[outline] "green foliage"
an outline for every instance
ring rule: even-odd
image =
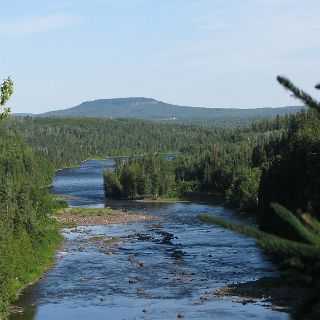
[[[10,303],[15,299],[19,290],[28,283],[34,281],[45,269],[52,260],[55,249],[61,240],[56,225],[48,220],[48,215],[51,205],[51,200],[44,186],[50,183],[53,175],[52,166],[39,156],[34,154],[23,142],[17,134],[0,127],[1,138],[0,143],[0,258],[0,318],[5,314]]]
[[[232,181],[230,186],[226,192],[226,203],[239,208],[243,210],[248,211],[256,209],[258,205],[258,194],[261,172],[260,168],[254,168],[252,169],[248,168],[244,168],[235,173]]]
[[[320,103],[312,97],[309,94],[298,88],[287,78],[282,76],[278,76],[277,79],[280,84],[291,92],[294,96],[296,98],[300,100],[307,106],[320,112]]]
[[[89,158],[95,158],[111,156],[129,156],[160,152],[164,153],[177,152],[188,149],[192,145],[200,144],[204,146],[211,144],[215,140],[221,140],[227,134],[228,130],[207,129],[196,126],[174,125],[149,121],[117,119],[64,118],[43,118],[21,117],[11,117],[5,124],[8,128],[20,132],[29,146],[35,151],[45,155],[52,161],[56,168],[66,167],[79,164],[80,162]]]
[[[303,225],[299,219],[291,212],[284,207],[276,203],[273,203],[270,205],[278,215],[288,226],[288,227],[292,228],[297,235],[302,239],[305,241],[315,245],[320,246],[320,236],[318,233],[320,229],[313,230],[315,229],[313,228],[307,227]]]
[[[119,198],[123,197],[122,196],[122,191],[123,189],[120,180],[119,175],[118,175],[113,171],[110,169],[109,169],[104,172],[104,188],[106,197]]]
[[[158,197],[168,195],[174,190],[175,184],[175,178],[172,163],[164,157],[157,154],[133,158],[132,158],[122,163],[117,163],[115,171],[107,170],[104,173],[104,184],[106,197],[115,198],[127,198],[131,199],[142,198],[150,198],[157,199]]]
[[[238,225],[226,220],[212,216],[202,215],[198,217],[205,222],[215,224],[234,231],[256,238],[259,245],[266,251],[273,253],[283,254],[285,258],[292,256],[301,263],[293,265],[301,271],[306,272],[315,281],[319,281],[319,271],[320,266],[318,261],[320,256],[320,229],[315,230],[312,228],[304,225],[302,221],[297,218],[294,214],[279,204],[273,203],[271,205],[277,215],[287,223],[287,224],[301,241],[296,240],[291,240],[252,228],[240,225]],[[310,264],[310,260],[317,263]]]
[[[13,93],[13,82],[10,78],[10,77],[3,81],[0,87],[0,120],[2,120],[6,118],[10,113],[10,108],[5,106],[10,97]]]
[[[190,193],[197,191],[198,187],[197,183],[196,181],[192,181],[180,180],[177,183],[176,187],[176,191],[178,195],[182,196],[182,197]]]
[[[314,110],[308,110],[310,111],[301,113],[291,118],[286,131],[282,138],[277,143],[273,142],[266,144],[263,146],[266,151],[267,159],[264,164],[260,166],[263,171],[259,189],[259,223],[262,228],[283,235],[289,235],[286,231],[285,224],[270,210],[269,206],[270,202],[280,202],[290,210],[295,210],[299,208],[314,214],[319,217],[317,213],[320,209],[320,123],[320,116],[318,112]]]

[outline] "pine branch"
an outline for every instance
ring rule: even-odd
[[[263,237],[268,235],[268,233],[263,232],[253,228],[236,224],[222,218],[219,218],[214,216],[202,215],[198,215],[199,219],[204,222],[207,223],[218,225],[224,228],[244,234],[257,239],[261,239]]]
[[[318,234],[320,234],[320,224],[318,220],[313,217],[310,214],[304,213],[301,215],[301,219],[311,228]]]
[[[296,241],[289,240],[276,236],[271,235],[262,238],[258,240],[258,243],[261,248],[269,252],[274,253],[282,253],[286,255],[291,254],[303,258],[310,258],[317,261],[320,257],[320,246],[313,245],[309,244],[300,243]]]
[[[320,247],[320,237],[314,232],[310,229],[306,228],[295,215],[284,207],[279,204],[275,203],[271,203],[270,205],[281,219],[289,224],[296,233],[306,241],[310,243],[311,244],[319,245]]]
[[[260,247],[265,250],[272,253],[282,253],[287,255],[289,254],[304,258],[320,259],[320,245],[307,244],[294,241],[283,238],[264,232],[257,230],[253,228],[239,225],[232,223],[224,219],[212,216],[203,215],[199,215],[199,219],[204,222],[218,225],[227,229],[241,233],[257,239],[257,242]]]
[[[285,77],[281,76],[277,76],[277,81],[288,90],[292,92],[294,97],[300,100],[306,105],[311,108],[315,109],[320,112],[320,104],[317,100],[313,99],[310,95],[296,87],[290,80]]]

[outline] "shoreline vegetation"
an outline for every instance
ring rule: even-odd
[[[155,199],[150,197],[144,197],[129,199],[131,198],[124,198],[121,200],[135,201],[133,202],[156,203],[192,203],[207,204],[222,205],[228,208],[228,206],[224,203],[223,199],[220,194],[216,194],[204,192],[190,192],[180,196],[176,195],[172,196],[161,196]],[[235,211],[238,209],[230,206],[229,208]]]

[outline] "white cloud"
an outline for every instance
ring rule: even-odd
[[[15,19],[5,20],[0,21],[0,36],[24,36],[29,35],[51,31],[63,28],[68,26],[80,20],[76,16],[68,14],[59,13],[40,17],[32,17]]]

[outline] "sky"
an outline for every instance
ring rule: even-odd
[[[85,101],[103,98],[132,97],[149,97],[174,104],[191,106],[248,108],[299,105],[275,80],[278,74],[288,76],[293,82],[318,98],[320,93],[313,86],[320,81],[320,0],[74,0],[0,0],[0,80],[11,76],[15,85],[15,92],[10,102],[13,112],[27,112],[38,113],[75,106]]]

